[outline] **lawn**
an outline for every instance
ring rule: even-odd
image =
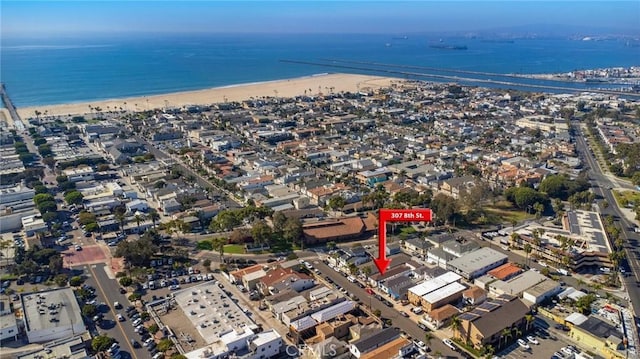
[[[613,191],[614,196],[619,205],[623,207],[633,206],[636,203],[640,203],[640,192],[636,191]]]
[[[233,254],[245,254],[245,250],[243,245],[235,244],[228,244],[224,246],[224,253]]]
[[[495,206],[497,207],[486,207],[485,210],[489,215],[493,215],[497,216],[501,218],[503,222],[511,223],[513,220],[520,222],[526,220],[535,218],[535,215],[531,214],[527,214],[525,211],[513,209],[508,209],[501,207]]]

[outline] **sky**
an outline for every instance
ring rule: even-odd
[[[341,1],[242,1],[49,1],[1,0],[0,5],[1,37],[32,36],[44,35],[48,36],[126,33],[396,33],[477,31],[510,28],[544,28],[552,25],[564,25],[569,27],[613,29],[640,35],[640,1],[523,1],[519,0],[503,1]]]

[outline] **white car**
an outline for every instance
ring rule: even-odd
[[[452,350],[457,351],[457,348],[450,339],[446,338],[444,340],[443,338],[443,343],[447,346]]]
[[[125,321],[124,315],[123,317],[122,314],[117,314],[117,320],[121,322]]]
[[[571,357],[572,356],[575,354],[573,350],[572,349],[567,347],[562,347],[564,348],[561,348],[562,353],[563,353]]]
[[[539,341],[534,337],[530,335],[526,337],[526,338],[528,342],[533,344],[535,345],[539,345]]]
[[[419,349],[420,350],[425,351],[427,349],[427,345],[424,342],[420,341],[415,341],[414,343]]]
[[[140,318],[136,319],[133,323],[132,321],[132,326],[135,327],[141,324],[142,323],[142,319]]]
[[[527,342],[522,339],[518,339],[517,342],[520,347],[526,350],[529,350],[530,348],[530,347],[527,343]]]

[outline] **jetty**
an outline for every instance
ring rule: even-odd
[[[383,68],[377,68],[364,65],[355,66],[357,64],[338,64],[337,60],[332,63],[327,63],[297,60],[280,59],[281,62],[296,64],[343,69],[354,70],[377,74],[382,74],[395,76],[399,75],[408,78],[412,77],[418,79],[433,79],[442,81],[475,83],[475,86],[480,86],[476,84],[490,84],[510,87],[513,88],[523,88],[541,90],[577,93],[582,92],[598,93],[636,98],[640,98],[640,93],[629,92],[601,89],[581,89],[563,86],[545,85],[522,83],[507,81],[454,76],[433,74],[423,72],[405,71],[394,69],[390,66]],[[442,69],[443,73],[448,70]]]

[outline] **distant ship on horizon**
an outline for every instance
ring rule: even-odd
[[[429,45],[429,47],[438,49],[457,50],[466,50],[468,49],[466,45],[450,45],[439,43],[437,44],[433,44]]]

